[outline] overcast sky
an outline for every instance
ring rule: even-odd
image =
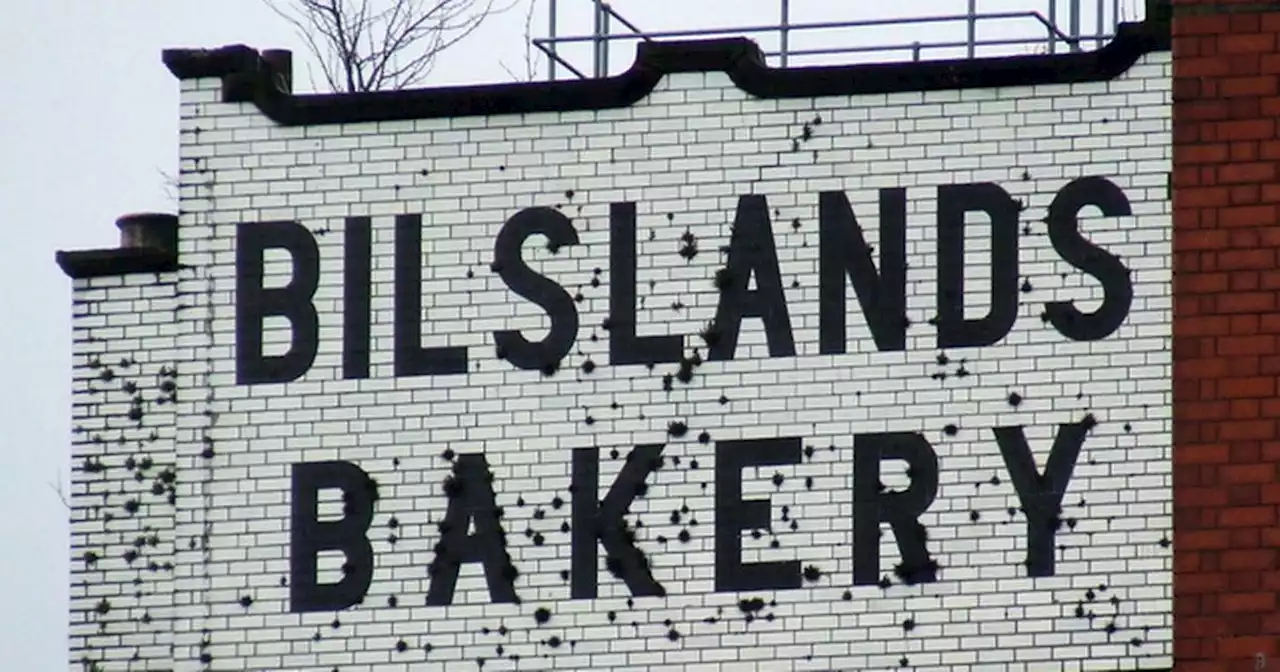
[[[0,612],[0,669],[27,671],[67,669],[68,514],[54,489],[68,478],[70,422],[70,282],[54,264],[54,250],[116,246],[115,217],[136,211],[177,211],[161,173],[177,173],[177,83],[159,61],[165,47],[212,47],[233,43],[295,51],[295,89],[310,90],[305,52],[290,26],[257,0],[8,0],[0,31],[0,74],[0,219],[8,233],[0,248],[0,344],[12,366],[0,388],[0,546],[5,552],[0,571],[0,593],[8,601]],[[459,84],[511,80],[507,70],[525,72],[524,26],[529,0],[514,0],[519,6],[488,21],[482,29],[441,58],[428,84]],[[613,7],[641,28],[649,31],[776,24],[779,0],[614,0]],[[842,0],[792,0],[792,20],[797,23],[886,17],[961,14],[967,0],[914,0],[898,3]],[[794,35],[792,48],[964,39],[962,23],[932,29],[897,27]],[[560,35],[585,34],[591,30],[591,0],[560,0]],[[1027,36],[1034,33],[1030,19],[983,22],[980,36]],[[1046,10],[1049,0],[977,0],[980,11]],[[611,53],[614,74],[632,62],[633,43],[621,43]],[[536,37],[547,33],[547,0],[538,0],[532,30]],[[579,46],[568,59],[589,73],[589,52]],[[1093,33],[1096,0],[1085,0],[1084,26]],[[1107,0],[1108,5],[1120,1],[1131,19],[1140,0]],[[777,48],[776,34],[759,37],[766,50]]]

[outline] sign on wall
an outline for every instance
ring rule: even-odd
[[[976,68],[965,86],[891,92],[871,76],[850,84],[815,69],[783,75],[738,62],[727,73],[680,65],[658,48],[647,96],[577,111],[571,91],[537,111],[344,122],[278,107],[207,101],[190,110],[183,163],[215,196],[196,195],[183,225],[184,251],[211,260],[209,278],[188,281],[212,309],[210,396],[220,404],[216,419],[184,449],[212,461],[196,520],[209,526],[217,585],[208,594],[224,632],[285,647],[225,646],[214,658],[234,669],[364,669],[383,662],[413,669],[762,669],[1149,669],[1169,665],[1171,633],[1169,79],[1167,54],[1114,50],[1092,56],[1093,82],[987,82]],[[207,77],[188,96],[221,86]]]

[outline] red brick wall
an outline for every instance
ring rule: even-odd
[[[1280,669],[1280,473],[1280,338],[1280,122],[1280,3],[1221,0],[1174,0],[1173,49],[1174,354],[1175,669],[1179,672]],[[1267,658],[1265,667],[1259,669],[1259,653]]]

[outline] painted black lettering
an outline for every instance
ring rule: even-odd
[[[293,463],[291,472],[292,486],[290,544],[290,609],[293,613],[342,610],[360,602],[369,588],[373,572],[373,551],[366,534],[373,516],[376,489],[367,473],[353,463],[342,461]],[[341,551],[345,556],[342,579],[336,583],[318,584],[317,557],[322,551]],[[345,510],[341,519],[330,521],[319,521],[318,492],[325,489],[341,490]]]
[[[771,530],[771,500],[767,498],[742,500],[743,468],[754,466],[791,465],[801,463],[802,443],[801,438],[778,438],[724,441],[716,443],[715,488],[715,592],[784,589],[801,587],[801,565],[800,561],[742,562],[742,535],[745,530]]]
[[[543,308],[550,318],[550,330],[543,340],[531,343],[518,329],[494,332],[495,344],[511,364],[522,369],[538,370],[551,363],[559,363],[571,350],[579,329],[579,317],[572,297],[559,285],[529,268],[523,259],[521,248],[526,238],[539,234],[545,236],[552,247],[560,247],[577,244],[579,240],[577,231],[565,215],[551,207],[535,207],[522,210],[506,221],[495,241],[494,259],[499,275],[513,292]]]
[[[1046,220],[1050,241],[1062,259],[1098,280],[1102,286],[1104,295],[1102,303],[1095,312],[1083,314],[1070,302],[1051,302],[1046,305],[1046,318],[1063,336],[1078,341],[1100,340],[1115,332],[1127,317],[1133,298],[1133,287],[1129,271],[1118,257],[1096,246],[1080,233],[1078,220],[1080,209],[1090,205],[1096,206],[1106,217],[1130,216],[1132,212],[1128,199],[1117,185],[1103,177],[1087,177],[1074,180],[1062,188],[1051,203]]]
[[[764,325],[770,357],[795,357],[794,340],[787,306],[784,297],[778,261],[766,198],[761,195],[744,195],[739,198],[726,265],[717,279],[720,295],[715,322],[720,333],[718,340],[709,347],[709,360],[733,360],[743,317],[760,317]],[[754,275],[756,290],[748,289]]]
[[[609,350],[610,364],[617,365],[658,363],[679,361],[683,352],[683,337],[675,335],[637,337],[636,288],[636,208],[633,202],[611,203],[610,212],[610,250],[609,287],[610,309]]]
[[[435,548],[434,558],[428,568],[429,582],[426,604],[430,606],[444,606],[452,603],[461,564],[482,563],[492,603],[518,603],[514,588],[515,570],[506,549],[491,480],[492,476],[484,454],[458,454],[455,460],[451,477],[445,481],[445,489],[449,500],[444,520],[440,523],[441,537]],[[473,525],[475,533],[468,534]]]
[[[394,314],[394,375],[398,377],[428,375],[441,375],[467,373],[467,351],[465,347],[422,347],[422,266],[424,262],[422,250],[422,216],[415,214],[396,215],[395,225]]]
[[[938,270],[937,323],[938,348],[977,347],[995,344],[1009,333],[1017,317],[1018,301],[1018,229],[1019,205],[1000,187],[993,183],[938,186],[937,195]],[[984,212],[989,216],[991,224],[991,292],[989,313],[978,319],[965,319],[965,214],[973,211]]]
[[[343,366],[343,378],[348,379],[359,379],[368,378],[370,374],[371,320],[371,222],[369,216],[346,217],[344,233]]]
[[[1079,423],[1060,425],[1042,475],[1037,471],[1034,458],[1021,426],[993,428],[993,431],[1027,519],[1028,545],[1026,564],[1030,577],[1054,576],[1055,567],[1055,532],[1061,524],[1061,504],[1087,433],[1093,422],[1091,417]]]
[[[599,491],[599,448],[582,448],[573,450],[572,477],[575,493],[572,499],[571,566],[571,598],[576,599],[591,599],[597,597],[597,582],[599,567],[597,543],[605,549],[607,570],[624,582],[633,596],[663,596],[667,591],[653,578],[648,559],[636,546],[634,531],[629,528],[624,518],[632,503],[646,488],[645,479],[661,465],[663,444],[639,445],[630,453],[604,499],[596,501]]]
[[[309,229],[294,221],[238,223],[236,234],[236,383],[242,384],[289,382],[303,376],[313,363],[318,350],[319,320],[313,300],[319,282],[319,249]],[[291,340],[289,351],[280,355],[263,355],[264,323],[265,317],[284,317],[290,322]],[[282,249],[289,252],[292,262],[292,273],[288,283],[281,287],[264,287],[264,252],[269,249]]]
[[[844,354],[847,347],[845,277],[850,280],[876,345],[880,351],[898,351],[906,349],[906,190],[901,188],[880,189],[880,271],[876,269],[868,246],[846,195],[840,191],[822,192],[819,196],[820,241],[819,336],[821,354]]]
[[[887,523],[893,532],[902,562],[896,572],[903,581],[911,583],[928,583],[936,581],[936,564],[931,559],[926,546],[927,531],[917,518],[935,501],[939,479],[938,457],[928,441],[919,433],[859,433],[854,440],[853,585],[875,585],[880,581],[879,532],[881,523]],[[906,461],[910,483],[905,491],[885,491],[881,484],[881,463],[887,460]]]

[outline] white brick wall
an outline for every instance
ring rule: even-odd
[[[178,393],[175,375],[179,360],[186,361],[175,346],[175,277],[136,274],[128,276],[75,280],[73,290],[73,415],[71,515],[72,542],[70,657],[73,669],[172,670],[170,645],[173,623],[174,527],[177,481],[174,459],[175,397]]]
[[[76,573],[72,663],[88,656],[105,670],[198,669],[255,670],[419,670],[484,669],[669,670],[1114,670],[1171,666],[1171,454],[1170,59],[1153,53],[1113,82],[793,100],[752,100],[720,73],[670,75],[643,101],[628,109],[284,128],[246,104],[220,104],[216,78],[182,83],[181,275],[158,284],[151,276],[77,284],[76,459],[99,454],[110,469],[76,475],[74,555],[101,548],[97,565]],[[745,319],[735,361],[706,362],[668,394],[660,380],[675,364],[612,366],[608,362],[609,203],[637,203],[639,334],[676,334],[707,353],[697,334],[714,315],[719,296],[712,283],[740,194],[767,196],[798,357],[769,359],[760,320]],[[1020,275],[1029,282],[1013,332],[995,346],[949,351],[942,367],[935,346],[936,186],[995,181],[1024,204]],[[235,385],[235,225],[296,219],[317,233],[321,256],[319,357],[305,376],[289,384]],[[849,354],[818,355],[818,191],[844,190],[870,243],[878,243],[878,188],[907,188],[908,339],[906,352],[876,352],[852,289],[847,292]],[[338,614],[289,611],[290,464],[324,460],[351,460],[378,480],[380,497],[370,534],[377,563],[365,603]],[[941,465],[937,498],[921,518],[940,569],[936,584],[852,586],[853,435],[882,431],[922,432]],[[568,511],[571,451],[599,445],[601,498],[633,445],[665,442],[667,462],[628,516],[667,596],[634,598],[601,567],[597,600],[572,600],[560,572],[569,569]],[[743,561],[797,560],[821,569],[821,579],[794,590],[716,594],[714,584],[714,441],[795,436],[818,449],[799,465],[744,470],[743,498],[771,497],[775,535],[743,539]],[[1102,297],[1097,282],[1058,259],[1040,221],[1058,188],[1085,175],[1106,177],[1124,190],[1135,216],[1081,220],[1089,239],[1125,260],[1134,285],[1134,301],[1123,327],[1101,342],[1071,342],[1038,319],[1046,301],[1072,300],[1091,311]],[[554,378],[495,358],[491,332],[518,328],[539,339],[549,324],[541,309],[513,295],[490,268],[495,234],[509,216],[532,205],[558,206],[574,221],[581,243],[552,253],[531,239],[524,258],[581,300],[578,344]],[[464,565],[452,607],[425,607],[430,562],[446,502],[444,450],[484,453],[493,471],[522,604],[491,604],[480,565]],[[1014,490],[991,428],[1022,425],[1042,470],[1058,424],[1077,422],[1088,412],[1096,417],[1065,496],[1055,576],[1029,579],[1025,570],[1027,525]],[[393,215],[423,214],[424,345],[469,346],[471,373],[461,376],[392,377]],[[342,380],[343,217],[373,217],[373,342],[370,379]],[[148,408],[140,428],[129,420],[123,377],[154,393],[162,367],[176,367],[177,403]],[[968,237],[968,316],[981,316],[989,282],[982,226]],[[149,495],[154,473],[176,466],[176,506]],[[162,539],[129,568],[120,555],[149,525]],[[143,511],[105,523],[92,504],[112,512],[139,495]],[[880,568],[891,575],[899,550],[883,525]],[[104,383],[92,359],[138,361]],[[154,459],[141,482],[122,466],[131,451]],[[269,321],[268,350],[286,347],[286,323]],[[686,229],[702,250],[690,263],[676,254]],[[269,257],[267,285],[285,283],[290,267]],[[760,597],[767,605],[748,623],[738,600]],[[176,561],[173,573],[137,571],[145,560]],[[824,120],[796,152],[792,141],[815,115]],[[668,440],[667,424],[686,420],[689,435]],[[107,615],[86,614],[100,598],[113,601]],[[127,451],[92,443],[99,434],[108,443],[123,435]],[[888,487],[905,487],[905,474],[885,473]],[[143,576],[143,598],[132,597],[134,576]],[[552,612],[548,624],[534,623],[538,607]],[[160,438],[134,449],[155,427]]]

